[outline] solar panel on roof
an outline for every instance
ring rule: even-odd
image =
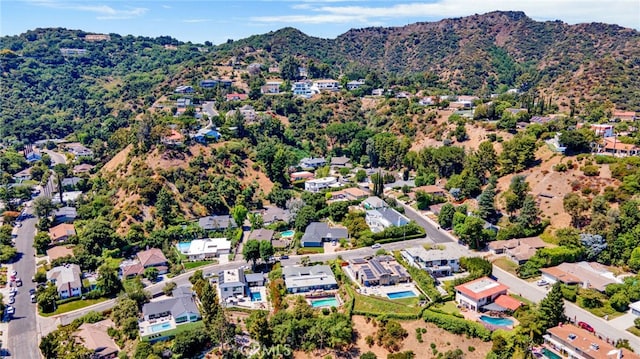
[[[369,279],[374,279],[375,277],[373,273],[370,268],[366,267],[365,267],[362,269],[364,273],[366,278]]]

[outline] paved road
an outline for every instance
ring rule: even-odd
[[[66,157],[64,154],[57,152],[49,150],[43,150],[43,152],[47,153],[50,157],[52,161],[52,167],[56,165],[57,164],[66,164],[67,162]]]
[[[216,117],[219,115],[218,111],[214,108],[215,102],[216,101],[206,101],[208,102],[203,102],[202,107],[202,111],[206,114],[207,114],[210,120],[212,119],[210,118]]]
[[[400,201],[397,202],[405,208],[405,216],[414,221],[419,225],[424,228],[426,232],[428,237],[435,243],[445,243],[456,242],[455,238],[453,238],[450,234],[443,230],[439,229],[440,227],[435,223],[421,214],[411,206],[404,203]]]
[[[35,304],[30,303],[30,298],[29,289],[34,288],[31,278],[35,273],[35,251],[33,247],[33,239],[35,235],[35,227],[37,220],[34,216],[23,220],[16,239],[16,246],[19,257],[18,261],[13,264],[13,269],[18,272],[18,276],[23,282],[23,286],[18,288],[19,289],[14,306],[15,308],[15,313],[14,317],[9,324],[9,328],[8,332],[9,336],[8,345],[9,357],[21,359],[41,358],[38,347],[39,340],[38,333],[36,329],[36,311]],[[26,212],[32,216],[32,207],[28,207]]]
[[[618,338],[627,339],[636,352],[640,352],[640,338],[637,337],[626,331],[626,328],[621,328],[614,325],[614,324],[594,315],[571,302],[565,301],[565,315],[574,322],[583,321],[591,325],[595,330],[597,335],[606,340],[608,338],[615,342]],[[510,290],[534,302],[539,302],[546,296],[547,290],[545,287],[540,287],[533,283],[524,281],[494,265],[493,268],[493,275],[502,283],[508,286]]]

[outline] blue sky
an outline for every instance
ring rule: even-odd
[[[398,26],[420,21],[435,21],[443,18],[464,16],[484,13],[496,10],[520,10],[536,20],[560,20],[572,24],[586,22],[602,22],[640,29],[640,0],[433,0],[423,1],[401,0],[349,0],[238,0],[232,1],[202,0],[198,1],[160,0],[81,1],[77,0],[0,0],[0,35],[14,35],[39,27],[62,27],[100,33],[112,33],[154,36],[168,35],[183,41],[202,43],[207,40],[217,44],[230,39],[238,39],[290,26],[295,27],[312,36],[332,38],[350,29],[372,26]]]

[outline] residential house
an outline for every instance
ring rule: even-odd
[[[76,264],[67,264],[63,266],[58,266],[53,268],[47,272],[46,277],[48,281],[55,285],[59,296],[62,299],[81,295],[82,293],[81,268]]]
[[[30,167],[26,169],[16,173],[13,177],[16,182],[21,183],[21,182],[31,180],[32,177],[31,172],[32,167]]]
[[[310,168],[314,169],[325,166],[326,164],[326,159],[323,157],[316,158],[310,157],[312,158],[303,158],[299,163],[299,167],[304,168]]]
[[[239,109],[240,113],[245,120],[250,122],[255,120],[256,118],[256,112],[253,106],[247,104],[243,106]]]
[[[352,91],[360,88],[365,85],[365,80],[363,79],[358,79],[360,80],[355,80],[347,82],[346,86],[347,90]]]
[[[84,49],[76,48],[60,48],[60,51],[63,56],[68,56],[83,55],[87,54],[88,50]]]
[[[361,204],[364,209],[369,210],[380,209],[388,207],[387,203],[383,200],[380,198],[376,196],[372,196],[367,198],[361,203]]]
[[[474,311],[479,311],[486,305],[493,303],[500,295],[507,295],[508,287],[487,277],[484,277],[459,285],[455,287],[456,293],[456,302],[461,306]]]
[[[231,93],[226,95],[226,100],[227,102],[232,101],[243,101],[248,99],[248,95],[246,94],[235,93]]]
[[[237,225],[234,220],[230,215],[213,215],[215,216],[210,216],[199,218],[198,223],[201,228],[206,231],[224,231],[230,228],[237,228]]]
[[[546,116],[534,116],[530,118],[530,123],[545,124],[553,120],[551,119],[553,118]]]
[[[369,210],[366,211],[366,222],[374,233],[382,232],[383,230],[392,226],[400,227],[406,225],[410,222],[408,218],[392,208],[386,207],[385,208]]]
[[[413,197],[415,197],[415,193],[419,192],[423,192],[429,195],[433,196],[446,197],[446,190],[438,186],[434,185],[426,185],[424,186],[416,187],[412,189]]]
[[[393,285],[400,283],[410,282],[411,278],[406,269],[396,261],[393,256],[386,255],[374,257],[368,260],[361,258],[350,260],[349,265],[351,270],[354,274],[356,280],[364,286]]]
[[[589,127],[590,130],[594,132],[596,136],[607,138],[608,137],[612,137],[615,135],[614,132],[614,126],[610,124],[591,124]],[[583,123],[578,123],[576,126],[577,129],[583,128],[586,125]]]
[[[179,108],[185,108],[192,105],[192,100],[189,98],[180,98],[176,100],[176,107]]]
[[[62,246],[55,246],[47,250],[46,252],[48,259],[49,263],[50,263],[58,259],[66,257],[74,257],[73,248],[75,247],[71,246],[64,246],[60,245]]]
[[[308,76],[308,69],[305,67],[298,67],[298,76],[302,78],[307,78]]]
[[[323,79],[319,80],[315,80],[313,81],[312,90],[313,91],[319,92],[328,91],[334,92],[339,90],[339,83],[337,80],[329,79]]]
[[[336,167],[340,168],[345,167],[351,167],[350,159],[348,157],[344,156],[337,156],[331,158],[330,166],[332,167]]]
[[[73,167],[73,174],[79,174],[90,173],[95,167],[95,166],[88,164],[84,163],[84,164],[77,165]]]
[[[266,280],[265,273],[259,272],[261,273],[249,273],[245,274],[245,279],[247,283],[248,287],[258,287],[263,286],[266,284]]]
[[[636,121],[634,120],[638,119],[636,112],[632,111],[613,110],[612,119],[617,120],[629,122]]]
[[[248,240],[269,241],[270,242],[273,238],[275,231],[267,229],[261,228],[259,229],[252,230],[248,237]]]
[[[38,161],[42,159],[42,157],[39,152],[31,151],[25,154],[26,161],[29,163],[32,163]]]
[[[473,102],[479,99],[480,98],[476,96],[464,95],[460,95],[458,96],[457,97],[457,101],[462,101]]]
[[[160,333],[175,329],[179,325],[200,320],[201,316],[193,292],[185,287],[178,287],[172,292],[172,296],[166,299],[150,302],[143,305],[142,309],[143,319],[139,321],[140,337],[146,337],[152,335],[162,336]]]
[[[333,188],[341,186],[336,177],[326,177],[322,178],[312,179],[305,182],[305,190],[311,192],[318,192],[324,189],[328,188],[333,187]]]
[[[407,92],[402,91],[397,93],[396,93],[395,97],[399,99],[409,99],[413,96],[411,94]]]
[[[583,261],[575,263],[562,263],[557,266],[540,269],[543,279],[552,284],[558,281],[565,284],[577,284],[586,289],[594,289],[601,292],[605,291],[607,285],[617,283],[622,283],[621,279],[617,277],[605,266],[595,262],[587,262]]]
[[[519,238],[504,240],[493,241],[488,244],[488,250],[494,254],[506,254],[508,250],[513,250],[520,246],[524,246],[531,247],[536,249],[543,248],[547,246],[545,242],[539,237],[530,237],[526,238]]]
[[[459,258],[465,255],[459,248],[453,245],[449,246],[445,244],[441,247],[428,250],[422,246],[405,248],[400,252],[402,256],[410,265],[426,271],[435,277],[449,276],[460,271]]]
[[[64,191],[62,195],[62,203],[77,202],[82,197],[83,193],[82,191]],[[52,198],[52,202],[55,204],[59,204],[61,203],[60,196],[56,195]]]
[[[85,322],[78,328],[78,332],[76,335],[77,342],[93,352],[90,357],[92,359],[106,359],[117,358],[120,348],[111,337],[108,333],[108,328],[115,328],[115,325],[111,319],[107,319],[94,323]]]
[[[221,137],[221,135],[217,130],[205,127],[198,130],[198,132],[189,136],[192,138],[196,141],[200,143],[205,143],[209,141],[209,140],[213,140],[218,141]]]
[[[485,310],[496,311],[501,312],[508,311],[513,312],[520,308],[524,303],[515,298],[508,295],[501,295],[496,298],[494,302],[484,307]]]
[[[174,129],[170,129],[169,133],[167,135],[162,137],[161,142],[166,145],[171,146],[178,146],[183,144],[184,139],[184,135],[178,131]]]
[[[312,88],[313,83],[310,81],[297,81],[299,82],[294,82],[292,85],[292,91],[295,96],[298,96],[302,97],[307,98],[311,97],[313,93]]]
[[[515,116],[521,113],[526,113],[529,111],[525,108],[508,108],[504,110],[514,116]]]
[[[384,89],[380,88],[372,90],[372,96],[383,96],[385,92]]]
[[[265,206],[265,210],[262,213],[263,224],[266,225],[281,221],[284,222],[289,222],[291,218],[291,212],[287,209],[282,209],[278,207],[274,206]]]
[[[355,187],[350,187],[338,191],[330,192],[331,196],[331,201],[351,201],[363,199],[369,196],[369,192],[359,188]]]
[[[264,94],[279,94],[280,92],[280,88],[284,82],[280,81],[267,81],[266,84],[261,87],[261,93]]]
[[[228,298],[239,296],[244,297],[248,291],[248,287],[245,275],[243,269],[227,269],[219,273],[218,280],[218,289],[221,302],[226,302]]]
[[[49,234],[53,243],[58,243],[66,241],[70,236],[76,235],[75,228],[73,224],[66,223],[62,223],[49,229]]]
[[[205,88],[215,88],[219,83],[219,81],[215,79],[206,79],[200,81],[200,87]]]
[[[144,269],[154,267],[157,269],[159,274],[164,274],[168,272],[168,260],[160,249],[155,248],[151,248],[146,250],[140,251],[136,254],[137,259]]]
[[[436,104],[433,97],[423,97],[419,102],[420,105],[425,106],[431,106]]]
[[[449,108],[454,109],[470,109],[473,107],[473,103],[471,101],[459,100],[458,101],[454,101],[450,102],[449,107]]]
[[[301,180],[306,180],[313,179],[314,177],[314,173],[307,171],[297,171],[299,172],[294,172],[290,174],[290,178],[291,182],[293,182]]]
[[[187,256],[188,260],[192,261],[207,260],[221,257],[219,256],[229,254],[231,250],[231,241],[226,238],[207,238],[203,239],[196,239],[189,242],[189,246],[187,247],[180,243],[177,246],[181,253]]]
[[[633,315],[638,316],[640,316],[640,301],[635,301],[637,302],[634,302],[629,305],[630,311]]]
[[[561,133],[557,132],[554,137],[547,140],[545,142],[552,147],[552,149],[556,152],[564,154],[566,150],[566,146],[562,144],[561,145],[560,138]]]
[[[64,190],[74,190],[82,180],[80,177],[74,177],[63,178],[61,183]]]
[[[546,333],[543,337],[544,341],[543,347],[546,351],[543,352],[543,358],[559,358],[582,359],[639,359],[640,355],[636,354],[625,348],[618,348],[611,342],[603,340],[600,336],[572,324],[564,324],[562,323],[555,327],[547,329]]]
[[[110,39],[111,39],[109,34],[88,34],[84,36],[85,41],[87,41],[91,42],[96,41],[110,41]]]
[[[77,157],[89,157],[93,156],[93,151],[79,143],[70,143],[65,146],[68,151],[72,154]]]
[[[176,87],[174,92],[176,93],[183,94],[191,94],[195,92],[194,88],[191,86],[186,85],[183,85]]]
[[[340,239],[344,239],[348,238],[348,233],[346,228],[336,228],[338,227],[330,228],[325,222],[311,222],[306,228],[300,242],[301,247],[323,247],[323,242],[332,241],[337,241]]]
[[[601,153],[612,155],[616,157],[624,157],[638,155],[640,152],[640,147],[633,144],[626,144],[621,142],[615,137],[604,138],[603,143],[598,145],[598,152]]]
[[[317,265],[307,267],[287,266],[282,269],[285,285],[289,293],[303,293],[315,290],[330,290],[337,289],[338,285],[331,268],[327,265]]]

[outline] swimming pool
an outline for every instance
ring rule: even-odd
[[[281,237],[293,237],[295,233],[295,231],[293,230],[289,230],[281,232],[280,231]]]
[[[256,301],[260,301],[262,300],[260,292],[252,292],[250,293],[251,297],[251,301],[253,302]]]
[[[546,348],[543,348],[542,353],[544,356],[545,357],[551,359],[562,359],[562,357],[558,355]]]
[[[412,291],[403,291],[399,292],[387,293],[387,295],[389,299],[396,299],[407,298],[416,297],[416,294]]]
[[[163,323],[155,324],[151,326],[150,327],[150,331],[153,333],[164,331],[165,331],[171,328],[171,323],[167,322],[165,322]]]
[[[313,308],[326,307],[336,307],[340,306],[338,300],[334,297],[325,297],[327,298],[313,299],[311,301],[311,305]]]
[[[180,242],[176,245],[178,249],[181,253],[184,253],[188,251],[190,247],[191,242]]]
[[[499,318],[482,315],[481,317],[480,315],[480,320],[486,323],[497,326],[502,326],[506,327],[513,326],[513,320],[508,318]]]

